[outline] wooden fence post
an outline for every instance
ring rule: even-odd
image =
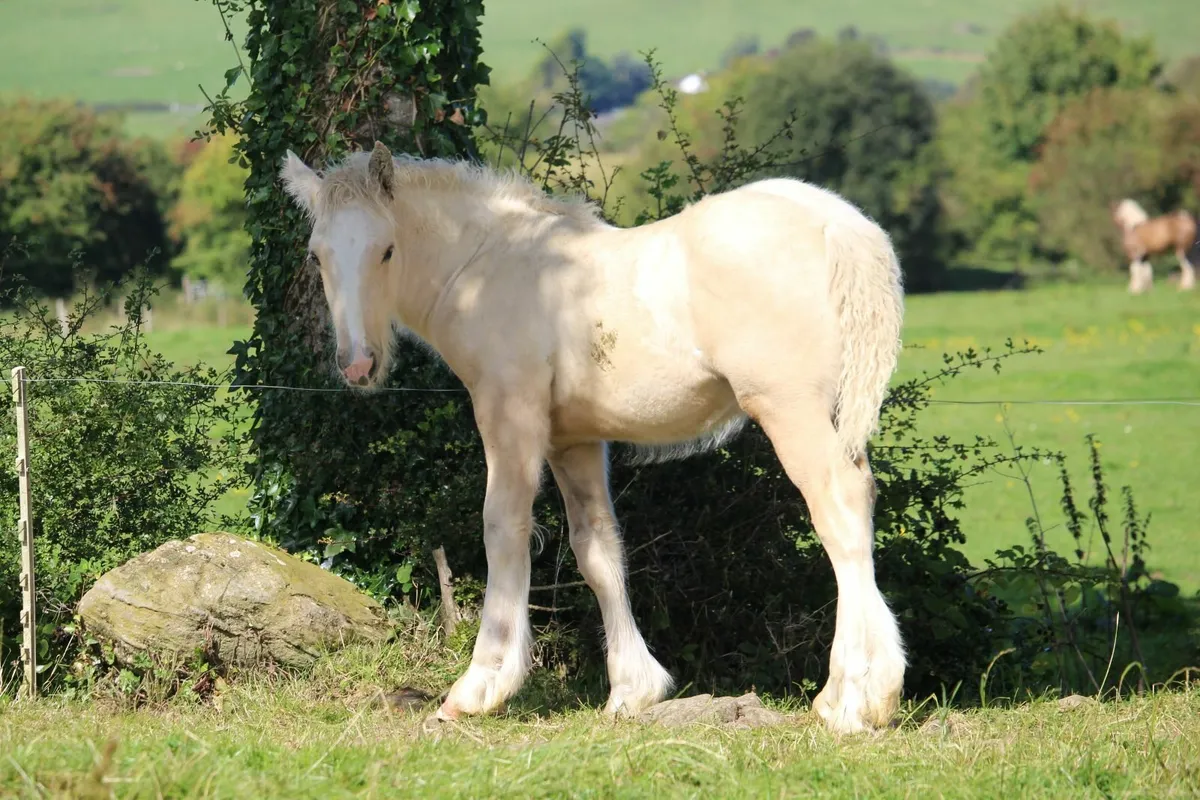
[[[24,666],[26,695],[30,700],[38,697],[37,682],[36,589],[33,520],[29,474],[29,455],[26,384],[23,366],[12,369],[12,386],[17,428],[17,450],[16,465],[19,481],[19,503],[20,509],[18,532],[21,540],[22,556],[21,584],[22,590],[22,608],[21,621],[23,634],[22,659]]]

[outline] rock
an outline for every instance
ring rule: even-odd
[[[663,701],[647,709],[637,716],[638,721],[674,727],[692,724],[703,724],[736,728],[754,728],[777,724],[786,720],[785,716],[763,706],[759,697],[751,692],[739,697],[726,696],[717,698],[710,694],[703,694],[681,699]]]
[[[415,687],[404,687],[396,691],[382,695],[383,706],[389,711],[404,712],[421,710],[435,700],[436,696]]]
[[[392,629],[383,607],[345,580],[266,544],[219,532],[198,534],[181,541],[170,541],[151,552],[136,557],[103,575],[81,600],[78,611],[87,629],[114,643],[118,658],[125,660],[135,652],[190,654],[210,640],[221,662],[247,667],[267,662],[289,667],[307,666],[323,651],[356,641],[379,642],[391,637]]]
[[[1093,698],[1084,696],[1077,694],[1072,694],[1058,700],[1056,704],[1060,712],[1071,711],[1079,708],[1085,706],[1097,704],[1097,701]]]
[[[965,715],[958,712],[951,712],[943,718],[938,716],[931,716],[918,728],[922,733],[931,734],[940,734],[950,736],[957,736],[969,732],[970,726]]]

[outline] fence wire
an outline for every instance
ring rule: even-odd
[[[272,384],[224,384],[200,382],[124,379],[109,379],[82,377],[25,377],[26,383],[62,383],[115,384],[119,385],[200,388],[231,390],[270,390],[315,393],[349,393],[357,391],[352,387],[301,387]],[[1200,407],[1200,397],[1180,397],[1174,398],[1046,399],[982,399],[976,400],[928,399],[921,401],[931,405],[1036,405],[1059,406],[1167,406]],[[375,389],[374,393],[466,394],[466,388],[441,388],[388,386]]]

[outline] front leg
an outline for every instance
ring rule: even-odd
[[[486,392],[475,398],[476,417],[485,451],[487,467],[487,483],[484,510],[484,540],[488,569],[481,623],[469,668],[453,685],[437,716],[443,719],[453,719],[462,714],[482,714],[496,710],[519,690],[530,668],[532,636],[528,614],[531,562],[529,543],[532,529],[532,508],[546,454],[548,418],[544,403],[525,395],[518,396],[504,392]]]

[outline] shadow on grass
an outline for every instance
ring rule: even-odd
[[[982,291],[1021,290],[1027,288],[1030,282],[1029,276],[1018,270],[999,270],[985,267],[957,266],[945,270],[938,278],[937,292],[967,292]]]

